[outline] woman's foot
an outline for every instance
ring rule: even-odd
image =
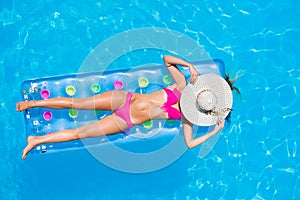
[[[35,106],[35,101],[31,100],[33,101],[20,102],[16,103],[16,109],[19,113],[20,112],[27,109]]]
[[[34,148],[34,147],[37,143],[37,141],[36,136],[28,136],[27,141],[27,145],[24,149],[22,155],[22,157],[23,161],[26,157],[28,152],[33,148]]]

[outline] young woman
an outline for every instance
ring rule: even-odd
[[[181,59],[171,56],[164,56],[164,62],[175,83],[169,87],[150,94],[140,94],[117,90],[108,91],[98,95],[85,98],[69,98],[61,97],[43,100],[22,102],[16,104],[17,111],[20,112],[29,108],[38,107],[44,107],[58,109],[69,108],[87,110],[111,110],[112,114],[100,120],[90,124],[85,125],[76,129],[63,130],[50,134],[42,136],[28,136],[27,141],[27,145],[23,151],[22,159],[25,159],[28,152],[36,145],[53,142],[61,142],[90,137],[96,137],[105,135],[114,134],[138,124],[141,124],[151,119],[175,119],[182,120],[183,124],[184,136],[185,142],[188,147],[192,148],[202,143],[220,131],[224,126],[224,118],[229,114],[232,103],[232,96],[229,84],[222,78],[216,75],[211,75],[207,77],[203,75],[198,78],[198,73],[195,67],[191,64]],[[215,128],[210,132],[197,138],[193,138],[192,131],[193,124],[201,125],[203,121],[207,121],[206,125],[216,124]],[[190,79],[190,84],[188,84],[186,78],[179,70],[176,65],[188,67],[191,74]],[[217,87],[225,87],[226,91],[222,88],[218,92]],[[185,95],[181,94],[186,88]],[[220,85],[213,85],[218,82]],[[224,103],[225,98],[229,99]]]

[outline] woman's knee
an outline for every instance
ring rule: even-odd
[[[96,137],[104,135],[103,130],[98,126],[92,125],[94,124],[88,124],[90,125],[83,126],[76,129],[76,137],[78,137],[78,139],[82,139],[90,137]]]
[[[72,108],[76,109],[80,109],[78,110],[83,109],[85,108],[85,104],[86,104],[85,100],[81,98],[77,98],[79,99],[73,99],[72,106]]]
[[[77,140],[75,139],[80,139],[81,137],[81,135],[80,135],[78,130],[76,129],[70,129],[72,130],[68,130],[66,131],[70,131],[73,138],[71,139]]]

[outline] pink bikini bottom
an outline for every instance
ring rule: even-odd
[[[133,127],[133,125],[130,118],[130,102],[133,95],[133,93],[132,92],[128,92],[126,98],[125,103],[119,108],[114,111],[115,114],[119,117],[125,121],[129,128]]]

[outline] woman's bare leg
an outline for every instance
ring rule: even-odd
[[[123,91],[119,91],[113,90],[114,91],[110,91],[102,93],[101,94],[85,98],[71,98],[61,97],[35,101],[19,102],[16,105],[17,111],[19,111],[20,112],[29,108],[38,107],[44,107],[58,109],[69,108],[85,110],[114,110],[121,106],[124,102],[126,97],[127,92]]]
[[[121,118],[113,114],[93,123],[82,126],[76,129],[63,130],[50,134],[42,136],[29,136],[27,139],[27,146],[23,149],[22,159],[25,159],[28,152],[35,146],[39,144],[43,144],[53,142],[63,142],[73,140],[90,137],[95,137],[117,133],[129,127],[127,125]]]

